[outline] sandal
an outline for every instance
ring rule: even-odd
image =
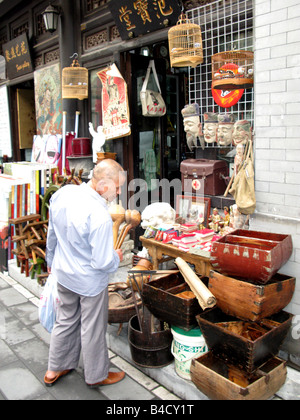
[[[57,380],[63,376],[64,376],[71,372],[73,370],[66,370],[62,371],[59,371],[54,378],[50,379],[47,378],[47,372],[44,377],[44,382],[47,387],[50,387],[54,385]]]

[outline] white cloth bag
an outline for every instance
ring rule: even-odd
[[[161,90],[156,70],[154,60],[150,60],[145,79],[140,93],[140,97],[142,105],[142,115],[146,117],[160,117],[166,114],[166,106],[163,98],[161,94]],[[151,71],[152,69],[154,76],[159,92],[147,89],[148,84]]]

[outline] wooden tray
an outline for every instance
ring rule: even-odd
[[[152,314],[161,321],[165,321],[171,325],[176,326],[185,330],[188,331],[198,325],[196,319],[196,315],[203,312],[195,296],[193,297],[184,297],[183,292],[192,292],[180,272],[176,272],[178,273],[163,275],[144,284],[143,289],[143,302]],[[205,282],[205,278],[201,277],[201,280]],[[206,283],[208,283],[208,278],[206,278]]]
[[[202,356],[192,360],[190,371],[192,381],[200,391],[213,400],[266,400],[272,397],[281,387],[285,383],[287,372],[286,363],[278,358],[273,358],[263,365],[250,379],[246,377],[244,372],[226,364],[223,360],[216,358],[210,351]]]
[[[277,355],[280,347],[288,332],[292,321],[293,315],[286,312],[282,311],[272,316],[256,322],[244,321],[223,313],[219,308],[215,308],[206,311],[196,317],[208,347],[212,351],[215,356],[227,361],[250,375],[264,363]]]
[[[217,306],[225,313],[234,316],[243,320],[247,320],[256,321],[274,314],[285,308],[291,300],[295,289],[295,278],[278,273],[273,276],[269,282],[263,285],[259,285],[241,278],[235,277],[230,277],[212,270],[210,274],[208,287],[217,300]]]
[[[238,229],[212,243],[212,247],[210,260],[212,266],[215,270],[227,275],[240,277],[252,280],[258,283],[267,283],[281,267],[287,262],[291,255],[293,250],[291,235],[276,234],[270,233]]]

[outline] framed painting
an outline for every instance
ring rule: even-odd
[[[210,214],[211,202],[210,198],[195,196],[177,195],[176,200],[176,218],[181,218],[188,222],[192,222],[201,224],[207,227],[208,225],[208,219]]]

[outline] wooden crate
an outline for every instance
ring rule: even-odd
[[[266,400],[272,397],[282,386],[286,379],[287,372],[286,363],[278,358],[274,358],[265,363],[249,380],[244,372],[233,367],[227,364],[222,360],[215,357],[211,351],[202,356],[192,360],[190,371],[192,381],[200,391],[213,400]]]
[[[256,321],[274,314],[285,308],[289,303],[292,298],[295,288],[295,278],[277,272],[268,283],[259,285],[241,278],[235,277],[230,277],[212,270],[210,274],[208,287],[211,292],[217,299],[217,306],[225,313],[244,320]]]
[[[241,369],[250,375],[264,363],[277,355],[280,347],[290,328],[293,316],[292,314],[282,311],[272,316],[256,322],[244,321],[223,313],[219,308],[214,308],[196,316],[199,325],[208,347],[216,357],[226,360],[234,366]]]
[[[191,291],[188,285],[185,281],[181,273],[176,272],[173,274],[161,275],[160,277],[143,284],[143,302],[154,316],[160,320],[188,331],[198,325],[196,319],[196,315],[203,312],[195,296],[191,297],[189,295]],[[205,282],[205,277],[200,279]],[[181,294],[184,292],[190,292],[186,294]]]

